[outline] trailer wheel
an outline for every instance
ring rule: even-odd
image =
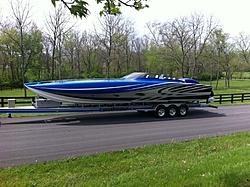
[[[156,108],[155,112],[155,116],[159,118],[162,118],[166,116],[167,111],[165,106],[161,105],[160,105]]]
[[[183,117],[187,115],[188,109],[187,105],[183,104],[179,106],[178,109],[178,116],[179,116]]]
[[[167,110],[169,118],[170,117],[175,117],[177,113],[177,107],[174,105],[170,105]]]

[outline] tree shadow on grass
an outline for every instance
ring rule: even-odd
[[[226,174],[219,177],[219,181],[223,186],[228,187],[249,187],[250,185],[250,172],[248,173],[243,173],[239,174],[235,172],[229,172],[231,173],[226,173]]]

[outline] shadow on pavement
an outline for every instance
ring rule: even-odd
[[[145,113],[140,113],[132,111],[112,112],[92,113],[76,114],[72,114],[52,116],[25,117],[19,118],[0,119],[2,121],[2,125],[13,124],[37,124],[46,123],[48,124],[55,123],[59,125],[71,125],[69,126],[77,125],[81,125],[85,126],[92,125],[103,125],[131,123],[155,122],[160,121],[165,121],[163,122],[169,121],[176,120],[174,121],[183,120],[187,120],[201,118],[206,118],[223,117],[226,115],[219,113],[217,109],[212,110],[196,109],[190,109],[186,117],[176,117],[172,118],[168,117],[162,118],[156,118],[153,114],[149,112]]]

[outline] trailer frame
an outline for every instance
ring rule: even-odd
[[[79,113],[84,112],[90,113],[95,112],[118,111],[135,110],[141,113],[149,112],[153,112],[156,117],[161,118],[168,116],[169,117],[181,116],[182,117],[186,116],[190,107],[209,107],[218,108],[218,107],[207,104],[196,102],[170,102],[172,101],[161,103],[135,103],[131,102],[127,103],[115,103],[97,104],[67,103],[65,104],[51,100],[37,98],[32,104],[32,106],[18,107],[4,107],[0,108],[0,114],[8,114],[8,117],[11,118],[11,114],[25,114],[30,113],[28,114],[55,113]]]

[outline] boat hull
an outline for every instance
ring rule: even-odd
[[[114,80],[93,80],[71,81],[60,82],[40,83],[29,83],[25,84],[26,87],[40,96],[56,101],[62,102],[81,103],[129,103],[134,102],[138,103],[143,102],[147,102],[154,103],[152,102],[162,103],[172,101],[172,102],[205,100],[212,96],[212,87],[207,85],[188,83],[184,83],[180,81],[174,80],[145,79],[134,79],[130,80],[116,79]]]

